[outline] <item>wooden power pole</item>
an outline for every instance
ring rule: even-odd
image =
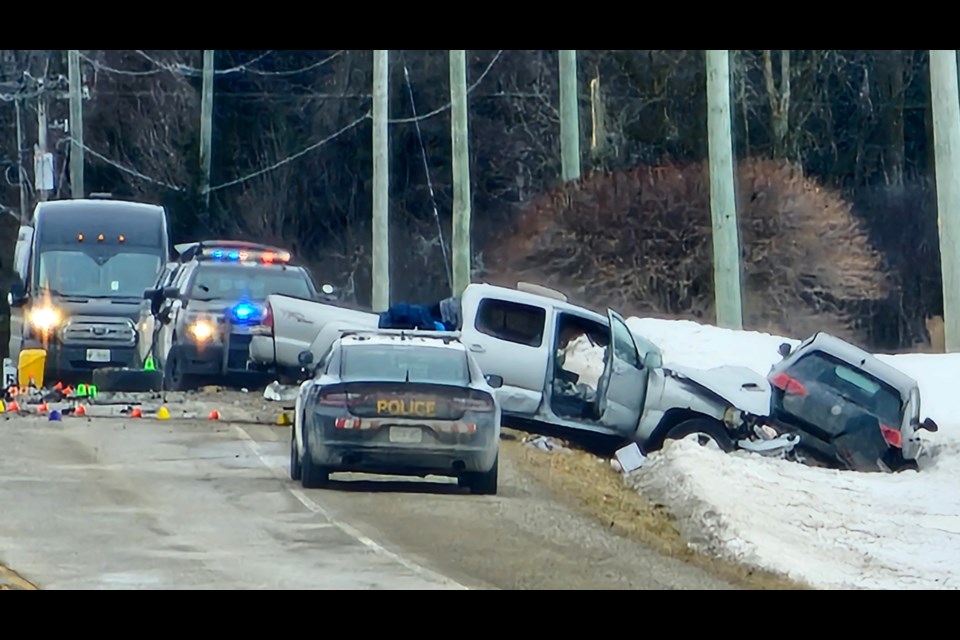
[[[204,216],[209,214],[210,193],[212,166],[212,141],[214,86],[215,68],[215,50],[204,50],[203,63],[201,113],[200,151],[201,191],[203,201],[203,210]]]
[[[469,151],[469,137],[466,71],[466,50],[449,50],[452,117],[452,163],[453,185],[453,230],[452,234],[453,254],[453,295],[458,298],[470,284],[472,277],[471,233],[471,195]]]
[[[743,328],[741,290],[740,249],[732,136],[729,50],[706,50],[710,192],[714,257],[714,275],[717,325],[724,328],[739,330]]]
[[[74,199],[81,199],[85,197],[84,155],[84,144],[83,139],[84,127],[83,123],[82,84],[79,50],[69,50],[68,57],[70,120],[69,119],[69,130],[71,143],[70,158],[70,168],[71,194]]]
[[[48,193],[46,181],[47,166],[48,134],[47,101],[46,103],[46,94],[42,92],[38,97],[37,110],[38,108],[38,144],[35,150],[35,186],[38,193],[38,199],[45,202],[48,198]]]
[[[578,75],[577,50],[559,50],[560,97],[561,139],[562,172],[564,181],[580,180],[581,174],[580,135],[580,121],[578,90]]]
[[[960,185],[957,180],[960,175],[960,91],[958,87],[957,50],[929,50],[936,178],[943,293],[945,346],[947,353],[960,352]]]
[[[373,62],[373,134],[373,180],[372,255],[371,273],[372,281],[372,307],[375,312],[382,313],[390,307],[389,206],[389,50],[375,50]]]

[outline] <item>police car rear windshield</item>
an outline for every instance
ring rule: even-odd
[[[198,267],[190,294],[190,298],[198,300],[225,300],[246,299],[258,301],[264,300],[270,295],[284,295],[301,298],[311,298],[314,294],[304,271],[300,269],[258,265],[254,266],[204,263]]]
[[[360,344],[343,347],[340,376],[344,382],[357,381],[379,381],[465,385],[469,384],[470,379],[466,353],[454,349],[439,347],[393,345],[366,345]]]

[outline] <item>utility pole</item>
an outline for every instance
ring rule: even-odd
[[[203,64],[202,87],[200,148],[201,192],[203,199],[203,213],[206,217],[209,212],[212,163],[212,139],[215,62],[214,58],[215,50],[204,50]]]
[[[716,319],[719,327],[740,330],[743,326],[741,282],[740,249],[732,136],[729,50],[706,50],[710,192],[714,257],[714,268]]]
[[[48,135],[47,107],[45,94],[41,93],[38,97],[38,144],[35,150],[35,177],[36,189],[38,193],[39,200],[45,202],[48,198],[46,186],[46,158],[48,146],[47,141]]]
[[[389,213],[389,130],[388,126],[389,112],[389,50],[374,50],[373,67],[373,130],[372,134],[373,148],[373,205],[372,228],[372,263],[371,267],[372,287],[372,303],[373,311],[379,313],[385,312],[390,306]]]
[[[71,139],[70,164],[71,191],[73,199],[81,199],[85,197],[84,159],[82,85],[79,50],[69,50],[68,57],[69,74],[70,110],[69,132]]]
[[[929,50],[935,162],[943,293],[945,345],[947,353],[960,352],[960,258],[960,186],[956,183],[960,170],[960,91],[958,87],[957,51],[953,50]]]
[[[468,108],[466,78],[466,50],[449,50],[451,96],[453,199],[453,229],[452,233],[453,255],[453,295],[459,298],[472,281],[471,232],[471,185],[470,180]]]
[[[26,186],[27,175],[23,165],[24,157],[22,112],[21,101],[19,97],[15,101],[16,125],[18,177],[20,194],[20,219],[22,225],[28,221],[28,196]]]
[[[577,50],[559,50],[560,92],[561,148],[563,181],[570,181],[579,180],[581,176],[580,133],[580,121],[578,94],[578,77]]]

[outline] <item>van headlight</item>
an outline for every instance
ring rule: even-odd
[[[30,327],[40,333],[48,334],[60,326],[63,319],[62,315],[59,310],[51,306],[42,306],[29,311],[28,320]]]

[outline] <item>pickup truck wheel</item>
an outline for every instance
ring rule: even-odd
[[[182,371],[182,360],[179,346],[175,341],[170,349],[164,368],[165,386],[166,390],[177,392],[191,390],[198,386],[196,378],[193,376],[184,375]]]
[[[300,481],[302,478],[302,468],[298,450],[297,449],[295,430],[291,428],[290,460],[290,476],[293,481]]]
[[[697,418],[682,422],[669,430],[665,436],[665,440],[672,440],[691,439],[704,446],[717,448],[726,453],[734,452],[737,447],[733,440],[727,433],[723,424],[717,421],[705,418]]]
[[[305,431],[303,435],[304,448],[302,458],[300,465],[301,483],[304,488],[309,489],[323,488],[329,482],[330,470],[323,467],[318,466],[313,462],[310,450],[308,433]]]
[[[479,495],[496,495],[498,491],[498,483],[499,455],[498,455],[492,468],[486,472],[465,474],[464,478],[460,482],[461,486],[466,485],[472,494]]]

